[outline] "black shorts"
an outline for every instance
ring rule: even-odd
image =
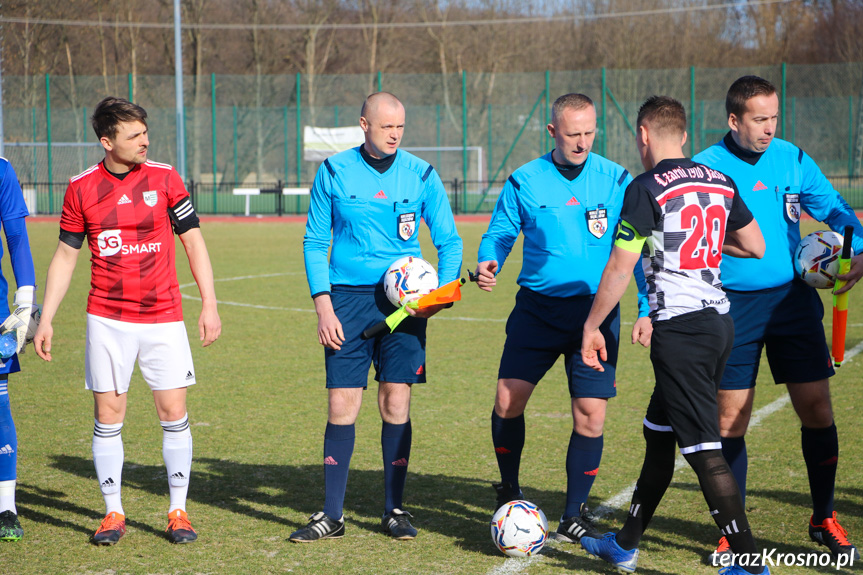
[[[720,314],[712,307],[654,323],[650,355],[654,368],[656,383],[644,421],[645,426],[654,430],[674,433],[682,454],[721,448],[716,397],[726,361],[731,350],[734,333],[733,321],[728,314]]]
[[[620,326],[619,305],[614,308],[599,328],[606,341],[608,360],[603,363],[605,372],[598,372],[584,364],[581,357],[581,344],[584,324],[593,303],[593,296],[552,297],[522,287],[516,296],[516,304],[508,319],[506,329],[507,337],[502,356],[498,375],[499,379],[520,379],[536,385],[562,354],[565,360],[565,367],[571,397],[610,398],[616,395],[615,379]]]
[[[375,381],[401,383],[426,383],[425,349],[427,319],[408,317],[392,332],[367,340],[361,338],[361,332],[384,319],[396,309],[385,296],[382,283],[375,286],[332,286],[331,297],[335,313],[342,325],[345,341],[338,352],[325,347],[326,388],[366,388],[370,364],[375,366]]]
[[[730,305],[730,314],[734,321],[736,333],[733,347],[720,389],[747,389],[755,387],[762,350],[765,346],[769,366],[775,383],[805,383],[829,378],[835,374],[822,322],[824,313],[823,305],[817,291],[800,280],[796,280],[779,287],[749,292],[726,290]]]

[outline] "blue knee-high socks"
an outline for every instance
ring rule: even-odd
[[[393,509],[402,507],[402,500],[406,479],[411,448],[412,436],[412,429],[410,419],[404,424],[394,424],[383,422],[381,433],[381,441],[384,469],[385,491],[385,513],[390,513]]]
[[[324,442],[325,500],[323,511],[332,519],[337,520],[342,517],[350,460],[354,449],[355,437],[355,425],[338,425],[327,423]]]

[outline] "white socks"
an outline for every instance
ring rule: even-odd
[[[169,484],[170,502],[169,512],[179,509],[185,511],[185,507],[189,483],[193,448],[192,437],[187,413],[178,421],[160,421],[163,431],[163,456],[167,472]]]
[[[121,432],[124,423],[112,424],[105,424],[95,421],[92,448],[93,458],[97,476],[106,506],[106,515],[115,512],[125,516],[121,502],[121,481],[124,453]]]
[[[125,515],[121,502],[121,481],[124,453],[121,432],[123,424],[105,424],[95,421],[92,451],[95,468],[100,487],[105,500],[107,514],[114,512]],[[191,466],[193,444],[187,413],[182,419],[175,421],[160,421],[163,431],[163,455],[169,483],[170,503],[169,512],[178,509],[185,510]],[[12,506],[14,510],[14,482],[0,482],[0,507],[4,504],[2,487],[6,483],[12,483]]]
[[[10,510],[17,515],[17,509],[15,505],[15,494],[16,480],[0,481],[0,512]]]

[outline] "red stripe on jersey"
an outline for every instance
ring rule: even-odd
[[[121,181],[105,170],[102,164],[71,181],[65,195],[60,224],[62,229],[75,233],[86,233],[91,254],[91,287],[87,308],[88,313],[102,317],[136,323],[162,323],[182,320],[181,300],[175,266],[175,245],[168,209],[188,195],[178,173],[167,165],[148,162],[137,166]]]
[[[733,189],[726,186],[692,182],[686,182],[665,191],[656,198],[657,203],[662,207],[670,199],[686,194],[700,191],[709,194],[719,194],[729,198],[733,198],[734,194]]]

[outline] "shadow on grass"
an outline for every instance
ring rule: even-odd
[[[287,532],[304,525],[307,517],[320,510],[324,499],[323,470],[321,465],[260,465],[208,458],[195,458],[189,500],[285,526]],[[457,544],[471,550],[488,554],[497,553],[489,544],[488,523],[495,497],[489,482],[454,476],[410,473],[406,489],[405,505],[417,518],[415,522],[420,529],[437,532],[457,540]],[[379,470],[351,469],[345,503],[345,514],[352,528],[380,532],[380,516],[383,511],[383,473]],[[168,492],[164,466],[138,465],[127,460],[123,472],[123,487],[163,496]],[[27,486],[21,485],[21,502],[81,514],[88,518],[101,519],[98,512],[84,509],[65,500],[62,493],[41,494]],[[53,456],[51,467],[87,479],[97,489],[91,460],[67,455]],[[70,527],[89,534],[91,529],[89,519],[84,526],[54,520],[41,514],[28,512],[29,519]],[[561,498],[558,492],[529,490],[538,505]],[[278,509],[292,510],[297,513],[280,513]]]
[[[209,458],[196,458],[193,470],[193,478],[189,496],[192,501],[283,526],[285,534],[305,524],[306,517],[320,510],[324,497],[322,465],[264,465]],[[455,545],[469,551],[497,557],[497,552],[489,543],[488,525],[495,495],[488,481],[451,475],[409,473],[404,506],[416,515],[415,525],[421,530],[440,534],[454,540]],[[642,553],[653,554],[673,549],[707,559],[718,539],[715,527],[701,520],[692,521],[664,516],[661,505],[642,543]],[[353,469],[350,473],[344,511],[352,528],[379,533],[383,501],[383,473],[379,470]],[[101,519],[98,511],[85,509],[67,500],[69,495],[22,484],[19,497],[22,505],[78,514],[84,518],[81,523],[61,520],[28,508],[27,519],[73,529],[89,536],[95,523]],[[140,465],[127,461],[123,474],[123,486],[160,496],[168,493],[164,466]],[[564,568],[581,572],[607,572],[608,566],[601,561],[589,559],[579,545],[551,544],[543,552],[547,559]],[[58,470],[86,479],[96,489],[92,460],[58,454],[51,465]],[[527,497],[543,509],[559,509],[562,494],[558,491],[540,490],[524,485]],[[759,548],[776,548],[778,553],[798,553],[816,549],[807,538],[797,547],[759,538]],[[619,530],[625,517],[623,511],[600,523],[602,530]],[[141,530],[163,536],[152,527],[130,523]],[[752,493],[762,497],[780,497],[780,492]],[[783,501],[796,501],[795,493],[784,493]],[[550,516],[551,530],[557,527],[557,516]],[[651,574],[652,570],[639,567],[639,573]]]
[[[73,530],[85,534],[88,540],[104,517],[99,510],[85,508],[65,500],[68,494],[58,491],[45,489],[25,483],[18,483],[16,487],[16,505],[19,509],[18,514],[30,521]],[[68,514],[77,514],[87,519],[81,522],[72,522],[35,510],[33,506],[52,509]],[[148,533],[163,537],[164,533],[146,524],[131,520],[127,520],[127,525]]]

